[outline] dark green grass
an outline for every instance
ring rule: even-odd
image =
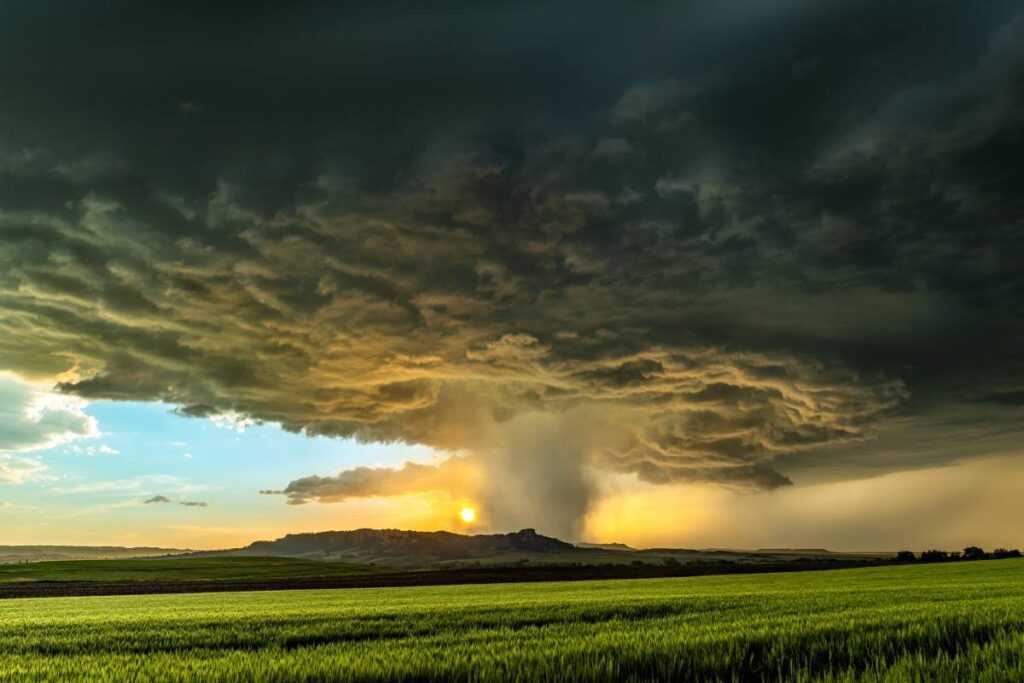
[[[254,580],[298,578],[355,576],[392,571],[385,568],[366,565],[283,558],[253,557],[217,557],[210,558],[55,561],[0,566],[0,582],[23,581],[125,581],[148,580]]]
[[[180,595],[0,600],[0,679],[10,680],[273,681],[507,681],[857,681],[1024,681],[1024,560],[1004,560],[798,573],[592,582]]]

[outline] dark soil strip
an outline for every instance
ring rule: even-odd
[[[882,565],[889,563],[880,561],[794,561],[775,563],[728,564],[699,564],[675,566],[608,566],[485,568],[413,571],[348,577],[294,578],[247,580],[194,580],[82,581],[44,581],[0,583],[0,599],[8,598],[160,594],[279,590],[418,586],[644,578],[683,577],[706,575],[769,573],[820,570]]]

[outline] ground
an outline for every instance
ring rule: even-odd
[[[277,680],[700,680],[1024,680],[1024,560],[1003,560],[798,573],[661,579],[304,591],[0,600],[0,678],[15,680],[61,679],[210,680],[266,679]]]
[[[172,559],[79,560],[0,565],[0,583],[16,581],[131,581],[176,580],[200,581],[205,580],[260,580],[284,578],[337,577],[383,573],[390,571],[386,568],[365,565],[285,558],[250,557],[218,557],[207,559]]]

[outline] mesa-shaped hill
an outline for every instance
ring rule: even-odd
[[[211,555],[286,557],[409,566],[461,561],[483,560],[512,563],[535,556],[544,556],[555,562],[571,561],[576,555],[587,552],[569,543],[539,534],[533,528],[505,534],[464,535],[445,531],[426,532],[391,529],[359,529],[348,531],[290,534],[274,541],[257,541],[243,548],[194,554]]]
[[[794,559],[794,552],[768,553],[734,550],[716,550],[660,549],[636,550],[622,544],[573,544],[537,533],[533,528],[502,534],[465,535],[444,531],[412,531],[392,529],[359,529],[355,530],[290,534],[276,540],[258,541],[242,548],[194,553],[189,557],[230,556],[255,557],[283,557],[399,567],[453,567],[482,565],[495,566],[535,565],[666,564],[701,562],[761,562]],[[806,553],[807,558],[830,559],[837,554],[822,550]]]

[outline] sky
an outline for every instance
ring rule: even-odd
[[[776,2],[443,2],[137,3],[44,1],[0,7],[0,486],[0,542],[226,547],[294,532],[373,527],[495,532],[530,527],[561,538],[655,546],[871,549],[1024,545],[1024,497],[1024,230],[1024,7],[1018,2],[780,0]],[[471,525],[458,514],[467,505],[479,512]]]

